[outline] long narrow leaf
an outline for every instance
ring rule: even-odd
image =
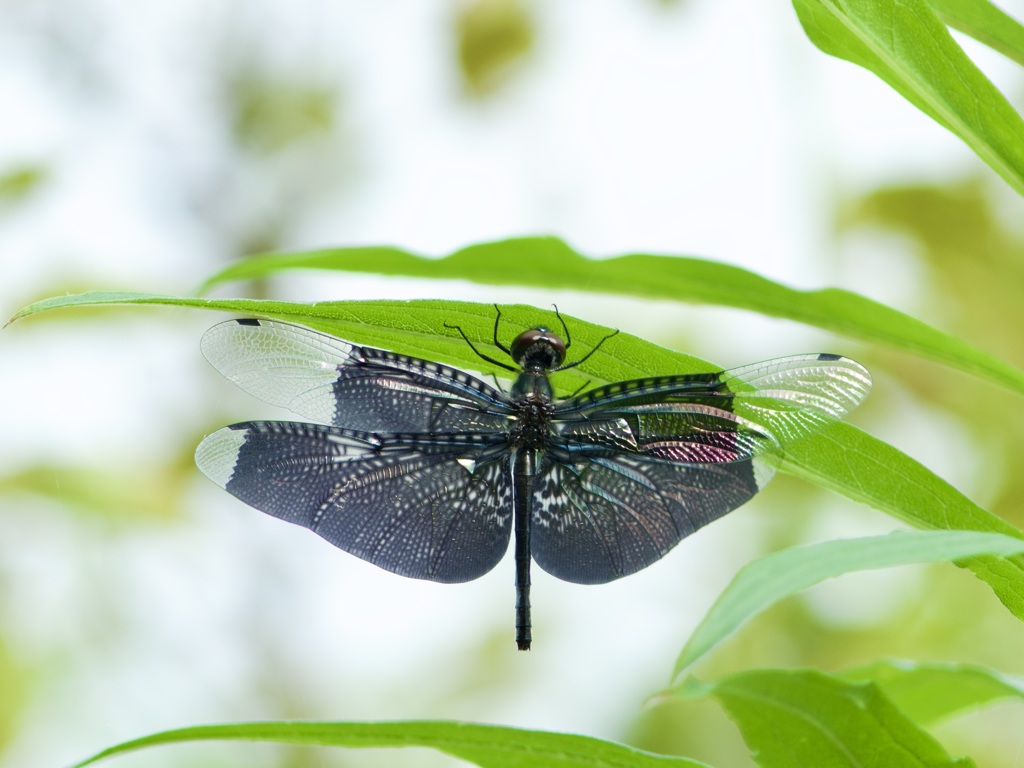
[[[1024,26],[987,0],[928,0],[944,22],[1021,64],[1024,65]]]
[[[812,438],[790,445],[780,464],[781,470],[835,491],[851,499],[883,511],[917,528],[936,530],[967,530],[998,533],[1020,538],[1024,535],[1019,529],[983,509],[925,467],[897,449],[848,424],[838,422]],[[968,559],[964,562],[978,577],[987,582],[1006,607],[1018,618],[1024,620],[1024,557],[1003,558],[982,556]]]
[[[972,556],[996,554],[1006,556],[1024,553],[1024,540],[1000,534],[952,531],[917,531],[854,539],[837,540],[783,550],[756,560],[741,569],[695,630],[677,660],[673,673],[675,681],[752,618],[775,603],[827,579],[858,571],[925,562],[958,560]]]
[[[120,744],[105,750],[77,764],[74,768],[83,768],[102,759],[152,746],[215,740],[251,741],[358,748],[405,747],[428,747],[485,768],[534,768],[539,765],[554,768],[708,768],[705,764],[683,758],[654,755],[619,744],[583,736],[456,722],[434,721],[356,723],[334,722],[268,722],[199,726],[162,732]]]
[[[20,310],[9,323],[43,311],[119,304],[177,306],[223,311],[297,323],[344,339],[415,356],[435,359],[470,370],[507,377],[508,371],[484,361],[473,352],[455,327],[459,326],[480,350],[499,359],[505,354],[493,344],[495,309],[493,305],[439,300],[322,302],[313,304],[247,299],[207,299],[143,293],[97,291],[42,300]],[[571,392],[588,383],[595,385],[660,373],[682,373],[715,370],[715,366],[698,358],[672,351],[622,332],[601,345],[601,349],[580,366],[558,373],[554,380],[559,392]],[[502,305],[499,337],[507,345],[521,330],[539,325],[560,329],[561,323],[554,311],[521,305]],[[613,331],[568,315],[563,315],[571,334],[570,361],[578,349],[581,357]]]
[[[857,294],[835,288],[801,292],[739,267],[699,259],[641,254],[598,260],[583,257],[557,238],[534,237],[475,245],[440,259],[425,258],[391,247],[340,248],[296,253],[269,254],[240,261],[209,278],[203,289],[234,280],[268,277],[292,269],[316,269],[398,275],[438,279],[462,279],[490,285],[520,285],[577,290],[669,300],[722,305],[801,322],[853,338],[884,345],[932,359],[1024,393],[1024,372],[961,340],[891,308]]]
[[[1004,96],[973,63],[956,42],[925,0],[792,0],[806,35],[824,52],[862,66],[880,77],[909,101],[961,139],[1020,194],[1024,195],[1024,123]]]
[[[882,660],[864,667],[846,671],[840,676],[845,680],[853,682],[869,681],[875,684],[909,717],[921,726],[929,726],[1002,699],[1013,698],[1024,701],[1024,682],[1007,677],[993,670],[974,665]]]
[[[936,740],[913,722],[873,683],[851,683],[811,670],[755,670],[734,675],[712,683],[701,684],[694,681],[679,694],[691,696],[711,695],[718,699],[737,725],[760,768],[793,768],[800,765],[821,768],[964,768],[975,765],[968,758],[953,759]]]

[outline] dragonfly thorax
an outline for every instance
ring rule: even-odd
[[[511,395],[517,411],[514,424],[508,435],[509,443],[518,449],[541,450],[546,447],[550,439],[552,408],[552,392],[549,380],[544,372],[533,372],[525,371],[519,375],[513,386]]]
[[[532,403],[549,407],[553,399],[553,390],[545,369],[526,369],[519,374],[512,386],[510,396],[514,403],[521,406]]]

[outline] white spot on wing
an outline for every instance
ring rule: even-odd
[[[195,462],[198,467],[208,478],[224,489],[232,477],[240,448],[247,438],[248,430],[224,428],[206,437],[197,448],[195,455]]]
[[[775,468],[763,460],[756,458],[752,460],[752,467],[755,482],[759,491],[764,489],[767,484],[773,477],[775,473]]]

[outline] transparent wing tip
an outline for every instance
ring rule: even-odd
[[[823,353],[817,356],[817,362],[821,365],[823,386],[826,382],[832,386],[822,387],[832,396],[839,407],[835,417],[840,418],[861,404],[870,392],[872,381],[870,373],[863,365],[852,359],[832,354]]]
[[[240,449],[248,437],[248,430],[244,428],[226,427],[206,437],[198,446],[195,453],[195,462],[200,471],[221,488],[226,488],[234,473]]]

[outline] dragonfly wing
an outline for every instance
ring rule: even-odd
[[[863,401],[872,382],[866,369],[855,361],[835,355],[811,354],[784,357],[723,372],[646,378],[606,385],[556,404],[554,418],[565,423],[566,435],[586,432],[585,421],[619,421],[636,445],[704,433],[696,444],[734,441],[738,456],[748,456],[801,439],[844,417]],[[712,450],[706,460],[719,461]]]
[[[684,537],[746,502],[768,482],[774,471],[763,458],[841,418],[864,399],[871,384],[867,371],[855,361],[832,355],[801,355],[765,362],[725,372],[649,378],[607,385],[556,404],[552,421],[556,439],[544,469],[536,479],[533,498],[533,555],[541,567],[559,578],[580,583],[600,583],[631,574],[663,556]]]
[[[757,363],[728,371],[723,374],[723,385],[734,392],[734,413],[766,427],[782,443],[799,440],[843,418],[866,398],[871,386],[871,376],[862,365],[848,358],[825,354],[793,356]]]
[[[506,396],[495,388],[462,371],[441,364],[347,342],[299,326],[267,320],[242,319],[223,322],[206,331],[200,349],[215,368],[249,394],[314,420],[354,430],[389,432],[475,432],[507,429],[510,410]]]
[[[649,459],[625,453],[593,456],[570,463],[549,461],[535,480],[532,501],[532,553],[540,568],[561,579],[580,584],[604,583],[634,573],[664,556],[683,538],[750,500],[771,477],[772,468],[755,459],[713,464],[688,464]]]
[[[486,449],[483,438],[453,437],[446,443],[417,442],[416,436],[378,435],[318,425],[287,422],[247,422],[224,428],[206,438],[196,451],[196,463],[205,475],[245,503],[275,517],[304,526],[345,551],[399,575],[448,583],[472,580],[491,570],[506,552],[511,530],[511,480],[508,462],[499,458],[479,463],[472,459]]]
[[[650,458],[697,464],[725,463],[744,460],[779,448],[778,441],[766,428],[728,411],[698,403],[668,403],[652,405],[642,405],[591,412],[582,417],[553,422],[562,454],[586,456],[601,451],[620,451]]]

